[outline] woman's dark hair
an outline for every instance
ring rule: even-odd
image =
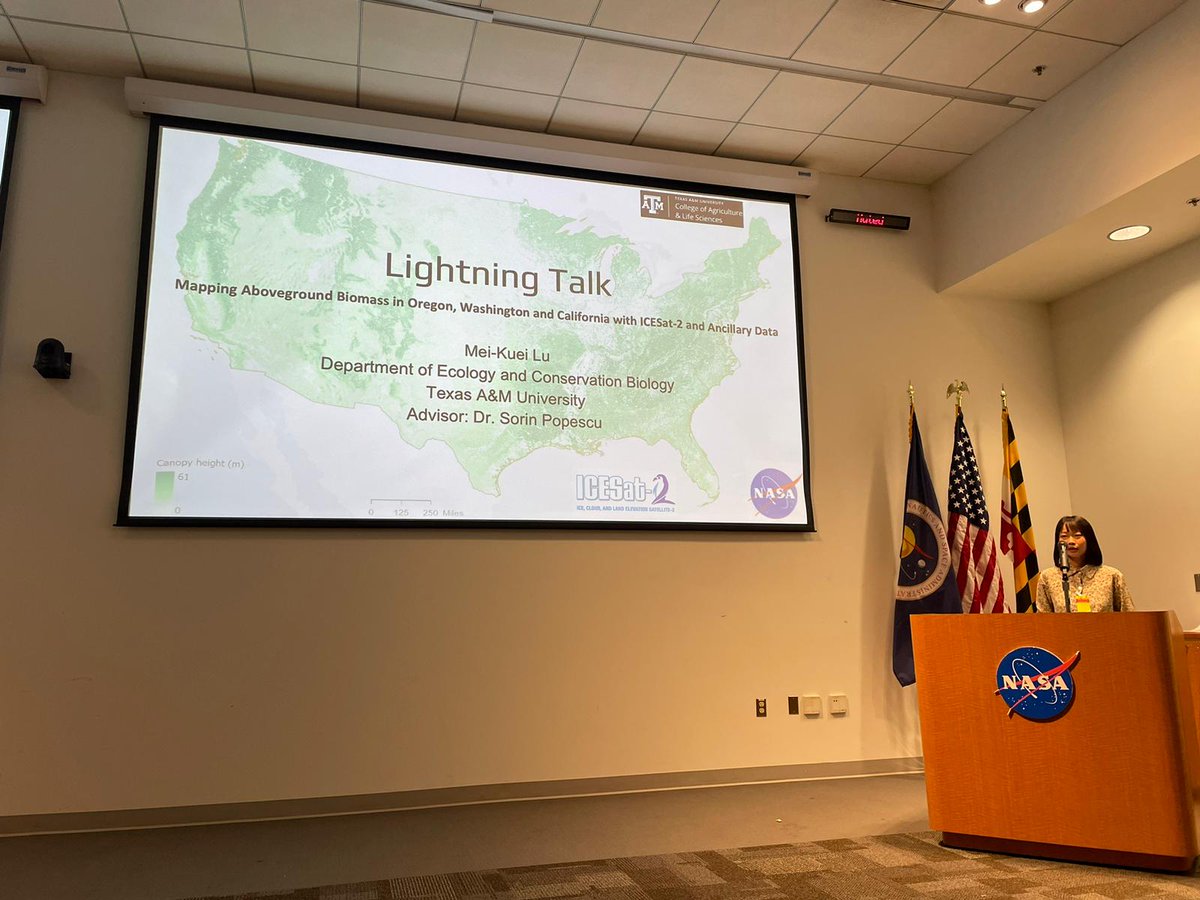
[[[1103,564],[1103,555],[1092,525],[1086,518],[1079,516],[1064,516],[1059,520],[1054,533],[1053,544],[1054,548],[1053,555],[1054,562],[1056,567],[1062,567],[1060,537],[1065,526],[1071,532],[1076,532],[1082,535],[1086,541],[1086,547],[1083,564],[1099,566]]]

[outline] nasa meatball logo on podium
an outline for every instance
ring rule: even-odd
[[[1076,687],[1071,671],[1081,657],[1078,650],[1066,662],[1047,649],[1035,647],[1022,647],[1009,652],[999,663],[996,676],[997,693],[1008,706],[1008,716],[1018,715],[1032,721],[1049,721],[1064,715],[1075,701]]]

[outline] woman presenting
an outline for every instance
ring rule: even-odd
[[[1086,518],[1068,515],[1058,521],[1054,557],[1056,568],[1047,568],[1040,573],[1036,600],[1037,612],[1105,612],[1134,610],[1134,605],[1122,573],[1113,567],[1103,565],[1103,556],[1093,528]],[[1064,597],[1063,573],[1065,567],[1069,597]]]

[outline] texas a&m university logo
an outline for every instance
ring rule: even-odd
[[[643,190],[641,193],[641,209],[643,217],[666,217],[667,213],[665,199],[661,194],[653,193]]]

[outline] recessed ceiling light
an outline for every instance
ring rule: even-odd
[[[979,2],[986,6],[991,6],[998,5],[1003,0],[979,0]]]
[[[1115,241],[1124,241],[1136,239],[1144,236],[1152,231],[1150,226],[1142,225],[1130,225],[1115,230],[1108,234],[1108,239]]]
[[[1018,9],[1023,12],[1029,14],[1035,13],[1043,9],[1046,4],[1046,0],[1022,0],[1018,5]]]

